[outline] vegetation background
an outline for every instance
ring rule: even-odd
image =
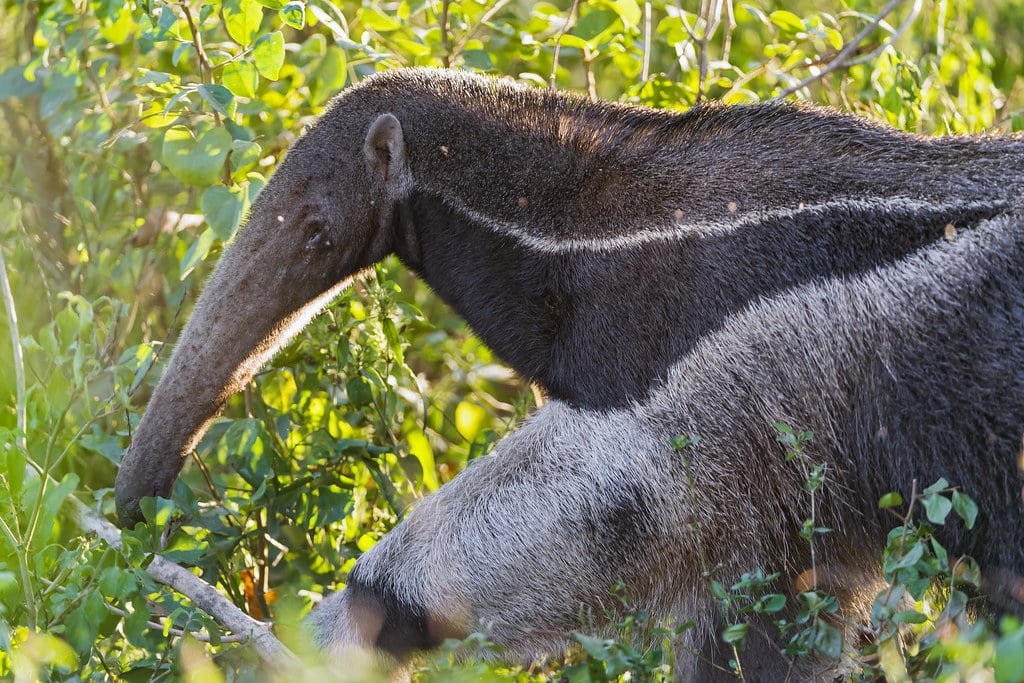
[[[201,443],[172,497],[149,509],[154,526],[125,533],[121,551],[78,528],[70,497],[112,519],[114,474],[173,343],[217,257],[287,148],[339,90],[376,71],[414,65],[469,69],[602,98],[682,110],[704,100],[747,104],[777,97],[826,104],[921,134],[1005,133],[1024,128],[1024,0],[704,0],[464,1],[198,0],[3,0],[0,27],[0,280],[4,296],[0,350],[0,677],[34,680],[261,680],[268,675],[256,655],[184,597],[156,583],[144,570],[155,551],[187,567],[256,619],[273,619],[282,638],[299,652],[308,649],[298,624],[316,599],[343,586],[347,570],[416,500],[449,480],[523,417],[540,399],[501,364],[432,293],[392,260],[363,276],[238,395]],[[855,652],[854,678],[1024,679],[1024,631],[1013,621],[952,628],[925,602],[901,623],[915,625],[909,644]],[[663,680],[672,668],[672,628],[656,631],[655,644],[634,650],[630,634],[652,626],[635,613],[611,637],[580,634],[578,651],[527,670],[454,661],[450,648],[418,674],[427,679]],[[371,675],[356,665],[337,675],[359,680]],[[480,637],[460,647],[490,648]]]

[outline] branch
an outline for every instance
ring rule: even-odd
[[[817,73],[807,77],[798,83],[787,88],[770,100],[773,101],[779,100],[804,88],[814,82],[822,79],[832,72],[842,67],[853,65],[847,61],[857,50],[861,44],[896,6],[904,0],[891,0],[870,23],[837,53],[827,66]]]
[[[561,44],[562,38],[568,31],[574,22],[573,18],[578,9],[579,0],[573,0],[571,5],[565,22],[559,31],[556,37],[552,68],[549,81],[549,88],[554,89],[556,85],[556,75],[560,56]]]
[[[187,597],[222,626],[238,636],[244,637],[264,662],[276,668],[285,669],[297,666],[300,660],[272,633],[270,625],[252,618],[226,599],[213,587],[178,564],[156,555],[146,570],[156,581],[169,587]],[[112,524],[93,511],[75,496],[70,496],[69,500],[76,523],[84,531],[94,533],[115,549],[121,549],[120,531]]]
[[[444,52],[442,59],[443,66],[448,69],[451,65],[452,49],[449,33],[449,18],[450,0],[443,0],[440,21],[441,39]]]
[[[8,277],[2,249],[0,249],[0,287],[7,316],[9,332],[11,339],[16,386],[16,424],[19,434],[17,440],[19,449],[27,456],[27,445],[26,441],[27,423],[26,387],[24,369],[24,361],[18,328],[16,309]]]
[[[641,79],[645,84],[648,79],[650,69],[651,45],[652,16],[653,12],[651,0],[646,0],[644,4],[643,17],[643,49]]]
[[[459,54],[482,27],[486,26],[502,8],[510,2],[510,0],[497,0],[480,18],[477,22],[464,33],[455,43],[452,49],[452,56],[453,58]]]
[[[919,13],[922,7],[922,0],[915,0],[914,4],[902,24],[890,35],[888,39],[871,52],[864,56],[850,62],[850,66],[862,64],[869,62],[876,58],[883,50],[895,44],[898,39],[903,35],[912,23]]]

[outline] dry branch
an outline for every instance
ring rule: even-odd
[[[272,632],[269,624],[255,620],[225,598],[213,587],[181,566],[157,555],[146,570],[156,581],[173,589],[188,598],[227,630],[239,636],[243,636],[264,662],[276,668],[283,669],[298,666],[299,660]],[[115,549],[121,549],[120,532],[115,526],[93,511],[73,495],[69,499],[75,521],[83,531],[94,533]]]
[[[905,0],[891,0],[869,24],[865,27],[831,59],[827,65],[818,72],[807,77],[798,83],[785,89],[772,99],[777,100],[784,98],[823,78],[837,69],[852,66],[851,58],[855,55],[861,44],[897,5],[901,4]]]

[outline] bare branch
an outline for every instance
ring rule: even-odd
[[[228,631],[245,640],[268,665],[283,669],[294,667],[299,664],[299,660],[273,633],[270,625],[253,619],[225,598],[212,586],[179,565],[156,555],[146,570],[156,581],[169,587],[187,597],[200,609],[208,614]],[[121,549],[120,531],[74,496],[68,498],[77,525],[84,531],[94,533],[115,549]]]
[[[772,99],[772,101],[780,100],[794,93],[823,78],[837,69],[852,66],[850,60],[861,44],[896,6],[905,0],[891,0],[870,23],[866,26],[830,60],[827,66],[796,84],[787,88]]]
[[[471,27],[456,41],[452,51],[453,58],[459,54],[479,31],[491,21],[501,9],[505,7],[512,0],[497,0],[491,7],[487,9],[477,22]]]
[[[652,20],[653,9],[651,0],[645,0],[643,18],[644,22],[643,29],[643,56],[641,78],[645,82],[649,79],[651,50],[652,46],[651,40]]]
[[[876,58],[883,50],[892,45],[905,33],[913,22],[917,17],[922,7],[922,0],[915,0],[914,4],[907,16],[899,27],[895,29],[888,39],[868,54],[850,62],[849,66],[857,65],[869,62]]]
[[[19,434],[17,439],[18,447],[22,452],[27,454],[27,446],[26,442],[27,424],[26,387],[24,367],[24,359],[19,334],[15,304],[9,281],[2,249],[0,249],[0,289],[3,299],[7,317],[9,332],[11,339],[16,388],[16,424]]]
[[[449,18],[450,0],[443,0],[440,21],[441,39],[444,52],[442,59],[443,66],[448,69],[451,65],[452,49],[449,32]]]
[[[573,0],[572,4],[569,9],[568,15],[565,22],[559,31],[555,39],[555,46],[553,58],[552,68],[549,81],[549,88],[554,89],[556,85],[556,76],[560,55],[561,45],[561,41],[563,37],[574,23],[574,19],[578,10],[579,0]]]
[[[591,51],[589,47],[585,47],[583,57],[583,66],[587,84],[588,97],[593,101],[597,100],[596,80],[593,68],[594,55]],[[537,404],[538,407],[543,404]],[[536,398],[536,390],[535,395]]]

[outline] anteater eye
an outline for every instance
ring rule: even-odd
[[[332,245],[329,232],[325,223],[318,219],[314,219],[307,222],[304,227],[304,231],[306,236],[306,250],[311,251],[319,249],[330,248]]]

